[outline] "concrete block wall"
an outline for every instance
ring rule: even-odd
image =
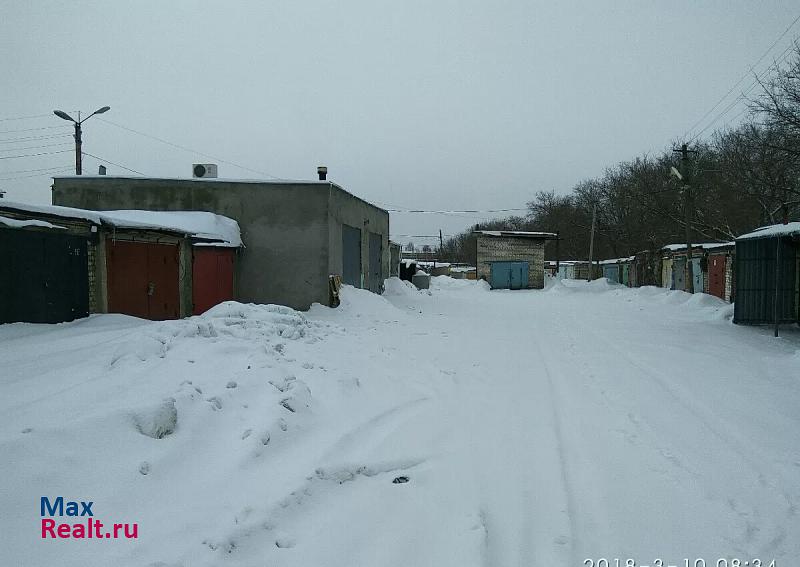
[[[490,282],[490,261],[527,261],[529,265],[528,283],[530,288],[540,289],[544,287],[544,250],[545,240],[529,238],[508,236],[491,236],[479,234],[477,238],[477,277]]]

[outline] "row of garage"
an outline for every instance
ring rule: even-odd
[[[236,221],[210,213],[194,212],[113,211],[99,212],[64,207],[3,203],[0,207],[0,247],[3,257],[0,278],[0,323],[19,322],[50,323],[68,321],[95,313],[121,313],[154,320],[171,319],[202,313],[216,303],[234,298],[236,256],[242,245]]]

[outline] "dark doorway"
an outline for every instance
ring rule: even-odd
[[[361,273],[361,230],[347,225],[342,225],[342,277],[343,283],[359,288],[362,288]]]

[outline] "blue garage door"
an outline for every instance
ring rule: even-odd
[[[618,265],[614,264],[610,264],[612,265],[607,265],[603,267],[604,277],[610,281],[615,283],[619,283],[619,270]]]
[[[361,278],[361,230],[347,225],[342,225],[342,275],[343,283],[360,288],[362,287]]]
[[[491,262],[491,285],[492,289],[522,289],[528,287],[528,280],[529,266],[528,262],[518,261],[505,261],[501,262]]]

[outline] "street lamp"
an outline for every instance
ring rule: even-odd
[[[83,119],[80,119],[80,113],[78,113],[78,120],[73,119],[72,117],[63,111],[55,109],[54,114],[60,118],[74,123],[75,132],[74,136],[75,142],[75,149],[76,153],[75,160],[76,175],[82,175],[82,154],[81,150],[82,140],[82,134],[81,127],[82,123],[97,114],[101,114],[107,112],[111,108],[108,106],[104,106]]]

